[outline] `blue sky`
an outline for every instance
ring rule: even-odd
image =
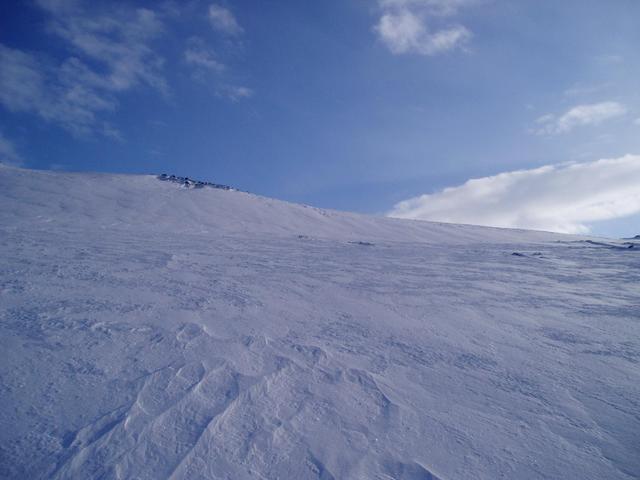
[[[529,0],[396,0],[119,2],[38,0],[4,3],[0,7],[0,157],[7,162],[34,168],[142,173],[174,173],[227,184],[268,196],[330,208],[428,219],[625,236],[640,233],[640,157],[640,111],[639,2],[632,0]]]

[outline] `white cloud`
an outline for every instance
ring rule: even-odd
[[[229,35],[239,35],[243,33],[243,29],[238,23],[232,12],[226,8],[216,4],[211,4],[208,11],[208,15],[211,26],[217,31]]]
[[[472,36],[471,32],[465,27],[457,24],[450,24],[434,30],[429,26],[430,20],[436,17],[448,17],[454,15],[460,7],[475,3],[471,0],[380,0],[382,14],[377,24],[374,28],[385,45],[395,54],[414,53],[424,55],[434,55],[455,49],[464,46]]]
[[[84,81],[82,75],[75,77],[71,74],[78,69],[77,63],[71,59],[58,68],[52,68],[31,54],[10,48],[0,44],[0,104],[11,111],[37,114],[43,119],[57,124],[76,135],[85,135],[97,132],[103,133],[106,124],[97,118],[99,112],[115,109],[115,101],[112,96],[99,93]],[[113,127],[106,127],[111,131]]]
[[[218,72],[224,70],[224,65],[218,61],[212,52],[202,48],[194,47],[190,47],[185,52],[185,59],[187,63],[195,66]]]
[[[634,124],[640,126],[640,118],[638,118],[634,120]]]
[[[118,93],[140,86],[149,86],[164,94],[169,90],[161,73],[163,59],[154,53],[149,43],[163,31],[163,25],[155,13],[146,9],[133,10],[119,7],[105,13],[89,15],[80,2],[59,0],[37,0],[38,5],[48,14],[47,27],[49,31],[65,40],[70,50],[67,57],[57,64],[43,60],[38,54],[14,49],[0,44],[0,103],[11,111],[37,114],[45,120],[57,124],[77,136],[98,134],[118,140],[122,139],[121,133],[102,118],[104,113],[116,110],[118,104],[116,97]]]
[[[21,166],[23,163],[21,156],[17,153],[13,144],[0,132],[0,163],[13,166]]]
[[[577,127],[600,124],[610,119],[621,116],[627,113],[627,108],[618,102],[610,101],[599,103],[578,105],[573,107],[560,116],[549,114],[539,117],[536,121],[537,127],[531,129],[533,133],[541,135],[556,135],[570,132]]]
[[[202,38],[196,37],[192,37],[187,42],[188,46],[185,52],[185,62],[191,66],[192,70],[191,74],[193,79],[207,86],[213,86],[213,91],[217,97],[227,99],[234,103],[253,96],[254,91],[246,86],[225,84],[222,73],[228,72],[227,66],[220,61],[215,53],[206,43]]]
[[[184,58],[185,62],[193,67],[197,73],[209,72],[220,73],[226,68],[224,64],[219,61],[214,51],[199,37],[191,37],[187,42],[187,48],[184,53]]]
[[[396,204],[389,215],[394,217],[491,226],[536,229],[572,233],[587,233],[594,222],[627,216],[640,212],[640,156],[629,155],[616,159],[606,159],[585,163],[555,166],[546,166],[535,169],[507,172],[493,176],[470,180],[460,186],[447,188],[440,192],[420,196]]]
[[[596,60],[604,64],[618,64],[623,63],[625,59],[623,55],[617,54],[610,54],[606,55],[603,55],[596,57]]]
[[[194,79],[201,81],[205,80],[207,74],[212,72],[218,74],[225,70],[225,65],[219,61],[212,49],[208,48],[203,40],[197,37],[191,37],[188,42],[188,46],[184,54],[185,62],[193,68],[193,75]]]
[[[39,62],[32,56],[24,52],[6,47],[0,43],[0,102],[8,109],[12,111],[22,111],[31,110],[34,105],[38,104],[45,84],[45,79]]]
[[[243,99],[253,97],[254,91],[248,87],[231,85],[230,86],[226,86],[218,90],[218,96],[225,97],[233,102],[237,102]]]
[[[50,14],[49,30],[67,41],[77,54],[81,54],[91,60],[103,64],[107,72],[99,74],[93,72],[84,79],[92,86],[115,91],[126,90],[141,84],[146,84],[162,92],[166,92],[167,86],[161,72],[164,60],[151,49],[150,42],[161,34],[164,27],[157,14],[150,10],[143,8],[133,10],[125,9],[115,9],[104,14],[91,14],[79,7],[71,7],[69,2],[56,2],[39,0],[39,5]]]
[[[454,15],[460,8],[478,3],[478,0],[380,0],[379,2],[382,7],[390,9],[395,8],[406,8],[421,9],[432,15],[445,16]]]

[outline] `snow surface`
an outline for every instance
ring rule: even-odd
[[[154,177],[57,173],[0,167],[0,478],[201,479],[640,479],[640,241],[590,239],[539,232],[508,230],[370,217],[326,211],[217,188],[190,188]]]

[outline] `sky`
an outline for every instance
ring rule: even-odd
[[[640,2],[633,0],[329,0],[129,1],[33,0],[0,3],[0,162],[36,169],[133,173],[170,173],[229,185],[258,194],[320,207],[417,219],[560,231],[622,237],[640,234],[640,27]]]

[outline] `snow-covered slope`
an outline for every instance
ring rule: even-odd
[[[544,233],[396,220],[325,211],[237,192],[207,187],[192,189],[154,177],[52,173],[0,167],[0,478],[245,479],[632,479],[640,476],[640,243],[588,239]]]

